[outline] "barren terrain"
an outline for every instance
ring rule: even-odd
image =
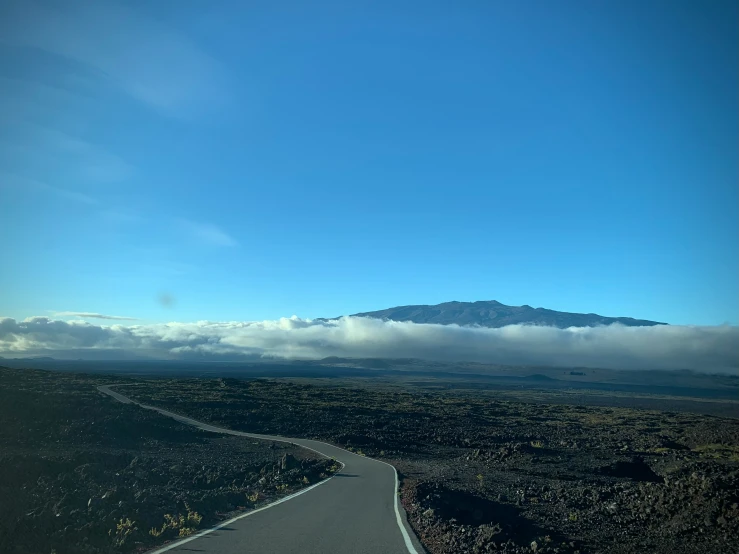
[[[18,553],[131,552],[182,536],[321,479],[330,473],[329,461],[313,459],[307,452],[280,444],[200,432],[136,406],[116,403],[96,392],[97,384],[124,383],[126,396],[230,429],[323,440],[394,464],[401,476],[401,498],[414,529],[430,554],[505,552],[653,552],[676,553],[729,552],[739,550],[739,419],[695,412],[734,413],[733,402],[606,393],[602,391],[490,390],[420,380],[413,383],[395,379],[141,379],[0,368],[0,499],[0,551]]]
[[[323,439],[392,463],[403,474],[402,499],[413,527],[431,553],[488,552],[648,552],[681,553],[730,552],[739,549],[739,422],[735,419],[696,414],[616,407],[586,406],[546,402],[546,393],[537,393],[536,401],[501,400],[487,393],[401,391],[396,387],[323,386],[272,380],[203,379],[150,381],[126,389],[129,396],[234,429]]]
[[[283,444],[201,432],[153,412],[131,405],[120,404],[99,393],[94,386],[107,382],[99,377],[0,368],[0,552],[38,554],[120,553],[141,550],[214,524],[236,511],[247,510],[319,480],[329,471],[329,460],[315,458],[309,451]]]

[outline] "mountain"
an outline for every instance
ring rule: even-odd
[[[587,314],[563,312],[541,308],[534,308],[528,305],[518,306],[509,306],[493,300],[491,301],[463,302],[448,302],[435,305],[421,305],[401,306],[377,311],[351,314],[356,317],[367,317],[387,320],[442,324],[475,325],[496,328],[514,324],[534,324],[561,328],[574,327],[588,327],[618,323],[627,326],[644,326],[665,325],[667,323],[623,317],[608,317],[591,313]]]

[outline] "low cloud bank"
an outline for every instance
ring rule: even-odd
[[[121,316],[109,315],[91,312],[81,312],[66,311],[62,312],[54,312],[54,315],[58,317],[73,317],[88,318],[110,320],[119,320],[136,321],[136,318]]]
[[[734,326],[703,327],[685,326],[624,327],[620,325],[562,329],[538,326],[514,325],[496,329],[396,322],[347,316],[335,321],[302,320],[296,317],[256,322],[207,322],[142,325],[97,325],[78,320],[65,321],[33,316],[23,321],[0,317],[0,355],[7,357],[37,356],[119,358],[121,354],[162,359],[234,359],[255,358],[318,359],[330,356],[399,358],[406,357],[453,361],[469,361],[521,365],[578,366],[620,369],[687,369],[705,372],[737,373],[739,369],[739,328]]]

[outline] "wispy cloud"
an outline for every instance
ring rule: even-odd
[[[27,78],[10,78],[0,75],[0,88],[3,93],[3,108],[0,112],[0,118],[3,122],[27,120],[34,121],[47,120],[55,120],[57,124],[64,125],[77,118],[77,114],[89,106],[89,91],[78,86],[68,87],[70,73],[66,71],[61,74],[43,75],[49,83]],[[0,36],[0,49],[2,46],[2,40]]]
[[[117,208],[107,208],[100,211],[98,215],[103,222],[115,225],[126,225],[140,223],[145,219],[139,214],[129,210]]]
[[[63,198],[89,205],[95,205],[98,203],[96,199],[86,194],[68,190],[41,183],[38,183],[42,189],[49,191]]]
[[[71,180],[89,185],[96,185],[123,181],[133,173],[133,167],[120,157],[108,151],[103,147],[58,129],[33,123],[23,120],[10,118],[5,120],[4,133],[6,137],[12,137],[12,142],[6,141],[0,145],[6,156],[11,155],[24,165],[29,176],[45,175],[57,180]]]
[[[56,152],[65,157],[71,157],[78,160],[80,176],[93,183],[106,183],[122,181],[131,175],[132,167],[120,157],[109,152],[104,148],[75,136],[50,128],[37,127],[37,145],[39,141],[48,151]]]
[[[100,313],[86,312],[60,311],[62,312],[52,312],[55,317],[76,317],[85,319],[90,318],[94,319],[113,320],[133,321],[137,321],[137,318],[121,316],[101,314]]]
[[[199,243],[212,246],[227,247],[231,247],[238,246],[238,241],[221,228],[213,224],[197,222],[185,219],[176,220],[185,231]]]
[[[294,359],[318,359],[329,356],[353,357],[416,358],[526,365],[593,367],[621,369],[688,369],[697,371],[735,373],[739,370],[739,328],[727,326],[715,327],[672,326],[634,327],[619,326],[563,329],[548,327],[514,325],[497,329],[421,324],[351,317],[330,321],[303,320],[296,317],[273,321],[172,323],[155,325],[113,326],[94,325],[83,321],[57,321],[44,317],[36,317],[21,321],[9,318],[0,319],[0,353],[71,355],[80,350],[95,350],[102,359],[114,351],[124,351],[132,355],[143,354],[157,358],[209,358],[272,357]]]
[[[227,98],[226,73],[219,63],[185,36],[147,16],[143,11],[105,0],[79,3],[60,3],[52,7],[28,0],[17,0],[7,3],[0,24],[0,40],[15,46],[42,50],[69,62],[75,68],[83,67],[87,69],[86,78],[101,81],[166,114],[181,117],[188,117],[223,104]]]
[[[80,192],[58,187],[39,181],[16,175],[4,173],[0,175],[0,189],[6,187],[21,190],[31,190],[43,193],[48,193],[64,199],[88,205],[94,205],[99,204],[97,200],[91,196]]]

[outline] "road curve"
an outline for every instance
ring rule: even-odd
[[[163,409],[138,403],[107,386],[99,386],[98,390],[123,403],[134,403],[146,409],[151,409],[185,424],[207,431],[296,444],[341,462],[345,466],[332,477],[263,508],[248,512],[187,539],[176,541],[153,551],[149,554],[176,553],[242,554],[320,554],[343,553],[370,554],[421,554],[425,552],[409,527],[397,495],[397,473],[391,465],[318,441],[248,433],[216,427]]]

